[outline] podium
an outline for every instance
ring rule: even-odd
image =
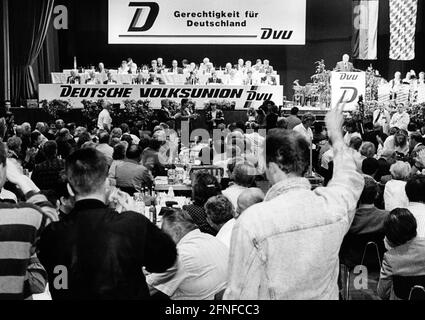
[[[357,104],[361,95],[364,99],[366,92],[366,72],[335,72],[335,71],[331,73],[331,106],[333,107],[343,102],[345,105],[344,111],[353,111],[357,109]]]

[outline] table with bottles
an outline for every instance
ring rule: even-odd
[[[166,192],[169,194],[176,195],[174,194],[190,196],[192,191],[190,172],[191,166],[196,164],[197,160],[193,156],[189,156],[190,152],[182,152],[179,157],[174,160],[172,165],[167,169],[167,176],[159,176],[155,178],[154,184],[154,188],[156,192]]]
[[[171,189],[167,192],[157,192],[154,188],[150,189],[146,188],[141,191],[134,194],[134,198],[137,209],[136,208],[137,212],[143,213],[151,222],[155,224],[160,228],[162,224],[162,219],[161,212],[162,208],[168,207],[177,208],[181,208],[192,203],[191,199],[186,197],[175,196]]]

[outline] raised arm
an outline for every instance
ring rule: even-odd
[[[343,116],[342,111],[345,105],[338,105],[329,112],[326,118],[326,123],[330,138],[332,142],[334,153],[334,163],[333,176],[327,187],[317,188],[315,191],[318,195],[323,197],[325,201],[325,206],[329,206],[329,212],[336,214],[343,214],[347,222],[347,231],[354,216],[354,212],[359,198],[363,189],[364,183],[364,177],[358,172],[354,156],[354,150],[347,147],[344,143],[342,133]]]
[[[19,187],[27,199],[27,203],[37,205],[46,218],[46,223],[58,221],[58,217],[56,212],[51,203],[47,199],[44,195],[40,194],[40,190],[30,178],[22,174],[13,161],[7,160],[6,169],[6,176],[8,181],[15,185]]]

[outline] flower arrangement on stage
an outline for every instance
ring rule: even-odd
[[[378,100],[378,88],[383,79],[379,74],[379,72],[371,67],[369,67],[366,71],[366,101]]]
[[[219,109],[223,111],[231,111],[235,110],[235,107],[236,105],[234,101],[224,100],[211,100],[204,104],[204,110],[209,110],[211,109],[211,105],[215,104],[217,107]]]
[[[115,108],[111,111],[111,115],[114,120],[118,123],[131,122],[142,122],[143,127],[146,128],[154,115],[154,111],[150,107],[150,100],[124,100],[123,102],[124,108]]]
[[[363,107],[364,113],[364,117],[373,117],[373,113],[376,109],[377,107],[377,101],[373,100],[371,101],[365,101],[364,104],[364,109]]]
[[[141,121],[145,128],[149,122],[154,115],[154,111],[150,107],[150,101],[146,100],[124,100],[122,103],[124,107],[122,108],[116,104],[110,111],[111,116],[116,123],[132,122],[136,122]],[[82,113],[88,125],[95,126],[97,122],[98,116],[103,109],[102,105],[104,100],[83,100],[82,102],[83,106]]]
[[[83,100],[82,103],[83,105],[82,114],[88,125],[96,126],[97,120],[99,114],[102,110],[103,108],[102,106],[104,99],[93,101],[95,100]]]
[[[59,115],[59,114],[68,112],[71,108],[71,105],[69,101],[65,100],[53,99],[55,100],[46,101],[48,100],[42,100],[41,102],[41,106],[49,115],[55,119],[58,119]]]
[[[115,115],[118,117],[123,117],[127,119],[132,119],[138,121],[149,118],[153,115],[153,111],[150,107],[150,100],[124,100],[123,102],[124,108],[118,108],[114,109]]]
[[[411,107],[410,113],[411,121],[412,122],[424,124],[425,122],[425,103],[420,103],[422,104],[416,104],[412,106]]]
[[[330,85],[331,71],[326,69],[326,65],[323,59],[315,62],[316,68],[315,74],[311,78],[313,82],[317,87],[317,93],[319,97],[319,103],[322,104],[330,105],[331,95],[331,89]]]

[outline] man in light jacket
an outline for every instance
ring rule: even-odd
[[[343,120],[342,111],[344,106],[337,106],[327,115],[327,126],[334,150],[334,169],[333,178],[326,187],[321,187],[312,191],[309,181],[303,177],[309,167],[309,143],[297,132],[274,129],[266,139],[266,158],[267,168],[266,172],[269,182],[273,185],[267,194],[264,202],[255,205],[246,210],[237,221],[233,231],[230,252],[228,286],[223,299],[261,300],[284,299],[338,299],[339,249],[353,219],[356,205],[364,186],[364,180],[361,174],[356,171],[356,165],[352,150],[345,146],[341,132]]]

